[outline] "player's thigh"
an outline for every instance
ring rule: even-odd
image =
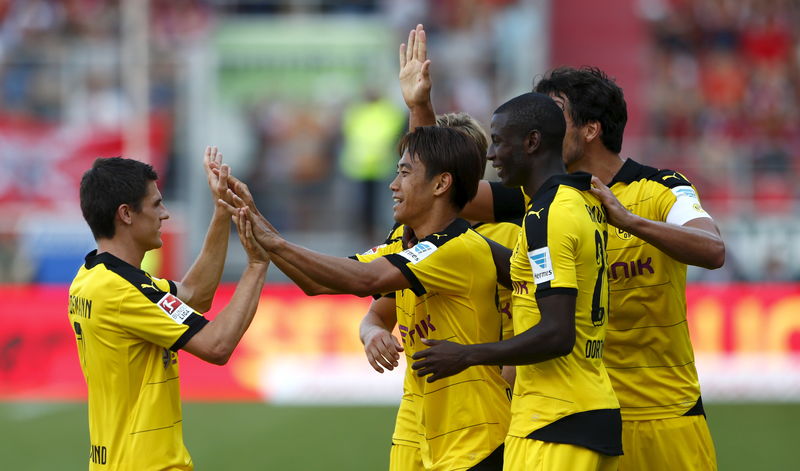
[[[562,470],[581,471],[616,471],[619,457],[604,455],[580,446],[546,442],[532,439],[513,437],[507,437],[505,444],[504,471],[558,471]]]
[[[424,467],[422,461],[420,449],[416,447],[402,445],[392,444],[390,455],[390,462],[389,471],[423,471]]]
[[[712,471],[717,469],[715,449],[705,417],[701,415],[665,419],[642,421],[623,421],[623,449],[624,453],[619,466],[620,471],[634,471],[644,469],[655,471],[671,471],[677,469],[691,471]]]

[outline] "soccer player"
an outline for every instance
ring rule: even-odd
[[[157,175],[150,165],[118,157],[97,160],[83,176],[80,187],[81,210],[97,242],[97,249],[87,255],[69,289],[69,319],[75,332],[81,366],[87,383],[90,442],[89,470],[133,471],[161,469],[192,470],[193,462],[183,442],[177,350],[182,349],[210,363],[224,365],[253,318],[269,262],[267,254],[253,238],[252,227],[246,218],[236,217],[240,240],[247,253],[248,263],[230,302],[211,323],[199,313],[209,309],[222,273],[230,227],[227,209],[217,203],[201,253],[180,283],[155,277],[139,268],[145,253],[162,245],[160,226],[169,216],[156,185]],[[205,166],[212,194],[216,200],[226,196],[228,169],[215,148],[206,148]],[[212,171],[218,167],[219,177]]]
[[[362,296],[395,292],[399,327],[407,355],[421,348],[420,337],[448,338],[467,343],[497,340],[501,326],[495,305],[497,274],[491,243],[470,228],[467,222],[457,217],[460,210],[473,197],[483,170],[484,157],[470,138],[456,130],[438,127],[421,127],[403,137],[398,147],[402,151],[397,176],[390,186],[393,195],[395,220],[410,227],[418,240],[413,247],[387,254],[376,253],[373,260],[366,262],[320,254],[290,243],[282,238],[255,211],[247,212],[256,227],[256,239],[268,251],[273,262],[305,290],[354,294]],[[506,384],[498,367],[485,366],[471,369],[435,385],[428,384],[409,370],[406,383],[413,405],[415,428],[420,449],[420,461],[424,469],[439,471],[462,469],[499,470],[502,466],[502,446],[510,416]],[[235,198],[236,204],[243,207],[253,202]],[[233,191],[243,194],[241,185],[236,184]]]
[[[602,360],[608,302],[608,282],[606,274],[606,219],[601,204],[589,191],[591,174],[565,175],[560,149],[566,126],[562,112],[549,96],[529,92],[503,104],[494,112],[488,156],[505,186],[522,187],[531,200],[511,260],[511,276],[513,287],[514,338],[500,342],[467,345],[451,340],[422,340],[430,348],[415,353],[413,368],[431,384],[477,365],[518,365],[512,405],[512,418],[506,443],[504,470],[614,470],[621,452],[621,420],[619,407]]]
[[[713,269],[724,265],[725,247],[717,226],[701,205],[695,188],[684,176],[675,171],[650,167],[619,156],[627,114],[622,88],[597,68],[560,68],[552,71],[536,84],[535,90],[550,95],[562,107],[567,123],[567,132],[564,142],[564,158],[568,172],[582,171],[594,174],[594,192],[602,202],[613,227],[608,243],[611,295],[610,314],[604,359],[622,410],[624,455],[620,461],[620,470],[713,470],[717,467],[714,446],[706,421],[687,323],[685,290],[687,264]]]
[[[390,293],[373,301],[360,326],[360,338],[365,348],[365,353],[370,364],[377,372],[382,373],[385,369],[392,370],[398,365],[399,356],[404,350],[403,345],[391,334],[397,322],[396,306],[394,300],[394,293]],[[397,417],[390,456],[390,471],[422,469],[418,430],[414,421],[413,398],[409,387],[405,387]],[[485,132],[474,118],[465,113],[450,113],[436,116],[436,125],[455,129],[465,133],[478,145],[481,155],[485,155],[488,147],[488,141]],[[378,253],[391,253],[408,248],[413,243],[414,233],[402,224],[396,224],[384,243],[371,249],[365,253],[356,255],[356,260],[369,261]],[[517,222],[483,223],[472,224],[472,228],[477,232],[509,249],[513,248],[520,228],[521,220]],[[511,290],[498,283],[496,309],[502,321],[502,334],[498,339],[513,337],[513,327],[511,309]],[[507,382],[513,386],[515,371],[515,367],[504,367],[502,373]]]
[[[612,230],[609,238],[610,314],[604,359],[622,410],[624,455],[620,460],[620,470],[659,469],[715,470],[717,465],[714,447],[705,417],[686,317],[685,283],[687,264],[712,269],[724,264],[725,246],[718,229],[709,215],[700,204],[696,188],[679,172],[652,168],[620,156],[627,111],[623,93],[617,84],[597,68],[562,68],[552,72],[535,86],[535,91],[548,94],[563,108],[567,126],[563,150],[567,172],[583,171],[594,175],[597,194],[608,211],[609,224],[620,226]],[[512,189],[482,180],[476,196],[462,212],[462,216],[485,221],[499,221],[520,216],[527,206],[527,197]],[[417,125],[430,124],[433,111],[429,94],[420,93],[411,111]],[[424,44],[415,46],[414,60],[421,88],[430,90],[430,78],[423,66],[427,61]],[[416,40],[425,38],[421,25],[415,31]]]

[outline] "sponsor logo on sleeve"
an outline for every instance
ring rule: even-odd
[[[376,254],[381,248],[386,247],[387,244],[382,244],[377,246],[376,246],[362,253],[361,255],[366,256]]]
[[[181,324],[195,311],[185,304],[174,295],[167,293],[157,304],[164,312],[178,324]]]
[[[550,254],[548,246],[528,252],[528,255],[532,269],[534,281],[537,285],[555,278]]]
[[[412,264],[416,264],[429,256],[437,250],[437,246],[428,241],[423,241],[410,248],[399,253],[399,255],[409,260]]]

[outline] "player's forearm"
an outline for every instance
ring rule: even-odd
[[[181,282],[181,292],[187,299],[182,300],[200,312],[205,312],[210,309],[214,294],[220,282],[226,258],[230,231],[230,217],[226,211],[217,206],[215,210],[201,250],[197,258]]]
[[[494,203],[492,189],[490,183],[486,180],[480,180],[476,195],[472,200],[468,202],[459,215],[463,218],[471,221],[488,222],[495,222],[494,207]]]
[[[366,344],[366,340],[376,329],[390,332],[393,330],[396,323],[396,316],[392,313],[391,319],[387,319],[387,316],[371,308],[364,317],[361,322],[359,328],[359,336],[362,344]]]
[[[524,365],[537,363],[560,357],[570,353],[574,344],[574,331],[571,341],[545,329],[538,329],[534,327],[523,333],[504,341],[467,346],[466,359],[469,366],[482,365]]]
[[[436,125],[436,115],[432,104],[429,99],[426,103],[422,103],[409,106],[409,132],[413,132],[417,127],[426,126],[432,126]]]
[[[341,294],[340,292],[320,284],[310,278],[302,271],[298,269],[277,253],[272,253],[271,257],[273,263],[288,277],[299,287],[301,288],[306,295],[312,296],[324,294]]]
[[[297,271],[301,272],[313,282],[331,289],[339,293],[353,294],[359,296],[366,296],[382,292],[380,280],[370,269],[369,264],[363,263],[347,258],[330,256],[313,251],[281,239],[270,251],[280,257]],[[386,291],[394,291],[394,288]]]
[[[245,270],[228,305],[219,312],[214,321],[208,324],[204,329],[211,329],[209,333],[212,338],[210,349],[214,364],[225,364],[249,326],[256,312],[268,267],[268,263],[250,263]]]
[[[630,218],[619,228],[649,243],[679,262],[710,269],[719,268],[724,263],[725,255],[725,244],[719,235],[700,228],[670,224],[663,222],[650,220],[631,213]]]

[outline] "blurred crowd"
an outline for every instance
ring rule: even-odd
[[[302,99],[270,93],[240,96],[224,103],[225,130],[236,131],[235,170],[249,183],[260,206],[281,230],[350,238],[355,249],[376,242],[391,222],[389,191],[383,191],[393,175],[394,142],[405,130],[405,110],[396,85],[396,49],[419,19],[425,18],[434,83],[433,101],[438,111],[467,111],[487,126],[493,107],[515,92],[531,87],[531,78],[548,67],[546,50],[537,52],[532,30],[547,35],[545,2],[534,0],[150,0],[147,8],[149,110],[166,137],[160,158],[161,185],[167,200],[190,204],[177,162],[186,154],[190,122],[187,87],[189,52],[219,44],[220,27],[233,18],[266,19],[301,17],[357,18],[388,31],[384,58],[370,58],[356,91],[345,93],[337,79],[325,79]],[[682,169],[698,185],[703,201],[720,220],[739,214],[795,214],[800,191],[795,183],[800,146],[800,3],[790,0],[638,0],[651,42],[645,64],[647,78],[641,103],[647,119],[640,153],[645,164]],[[25,144],[14,143],[4,133],[9,123],[24,121],[57,126],[72,134],[74,129],[118,129],[128,127],[135,104],[129,94],[129,70],[138,66],[123,47],[127,29],[124,12],[140,2],[116,0],[0,0],[0,163],[28,166],[19,172],[37,178],[36,160],[17,158]],[[19,226],[8,218],[4,189],[8,182],[0,177],[0,280],[39,280],[36,270],[11,269],[27,264],[19,259]],[[320,71],[344,68],[312,54],[307,59],[259,64],[258,81],[289,67],[300,83]],[[368,143],[380,151],[386,170],[354,174],[344,155],[379,135],[383,141]],[[374,132],[358,134],[350,122],[370,107],[382,123]],[[221,64],[217,72],[223,96],[227,72]],[[250,74],[249,64],[236,73]],[[366,197],[376,205],[360,205]]]
[[[649,116],[649,136],[646,153],[656,165],[685,169],[700,188],[703,199],[719,217],[731,214],[790,214],[799,209],[794,204],[800,189],[795,183],[800,167],[797,163],[800,157],[800,37],[797,26],[800,22],[800,3],[792,0],[664,0],[643,2],[653,41],[651,65],[648,69],[647,109]]]

